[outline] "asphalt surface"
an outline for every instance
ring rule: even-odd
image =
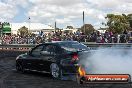
[[[56,80],[51,77],[51,75],[47,74],[38,73],[32,72],[27,72],[23,74],[21,73],[16,72],[15,67],[15,57],[0,57],[0,88],[132,88],[132,85],[128,84],[90,84],[80,85],[76,83],[78,82],[72,81],[68,81]]]

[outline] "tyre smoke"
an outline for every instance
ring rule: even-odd
[[[98,49],[93,52],[89,53],[91,54],[86,57],[88,58],[79,62],[83,65],[84,65],[86,70],[87,74],[130,74],[132,77],[132,49],[115,49],[115,47],[111,48]]]

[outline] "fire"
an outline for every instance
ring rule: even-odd
[[[83,70],[85,69],[80,66],[78,70],[80,76],[85,76],[86,74],[85,70]]]

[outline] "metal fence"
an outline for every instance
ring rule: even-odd
[[[88,46],[89,48],[90,46],[90,49],[104,48],[108,47],[112,48],[110,47],[119,49],[123,48],[128,49],[132,49],[132,44],[130,43],[95,43],[85,42],[81,42],[84,44]],[[38,44],[9,44],[5,45],[0,45],[0,49],[3,50],[20,50],[27,51],[36,46]]]

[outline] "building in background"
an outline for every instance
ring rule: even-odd
[[[49,33],[53,33],[55,30],[55,28],[50,25],[46,25],[41,23],[29,23],[25,22],[21,23],[13,23],[3,22],[5,23],[0,23],[0,36],[5,35],[17,34],[16,35],[18,34],[18,29],[19,29],[25,26],[25,27],[29,29],[27,30],[31,33],[39,35],[40,34],[44,33],[48,34]],[[59,29],[56,28],[56,32],[58,30],[63,32],[64,33],[74,33],[78,31],[78,29],[71,26],[67,26],[66,28],[61,29],[57,28]]]
[[[77,32],[78,29],[72,27],[72,26],[68,26],[65,28],[63,28],[63,33],[73,33]]]
[[[0,37],[4,35],[11,35],[11,30],[10,23],[8,22],[2,22],[4,23],[0,22]]]
[[[2,30],[3,36],[4,34],[7,35],[11,35],[11,30],[10,23],[9,22],[6,22],[2,23]]]
[[[99,31],[101,33],[105,33],[107,29],[108,31],[108,28],[107,28],[101,28],[96,31]]]
[[[11,23],[11,33],[13,34],[17,34],[18,29],[19,29],[24,26],[29,29],[27,30],[31,32],[31,33],[38,34],[42,31],[45,33],[48,33],[54,31],[54,28],[51,26],[40,23],[30,23],[30,24],[25,22],[23,23]]]

